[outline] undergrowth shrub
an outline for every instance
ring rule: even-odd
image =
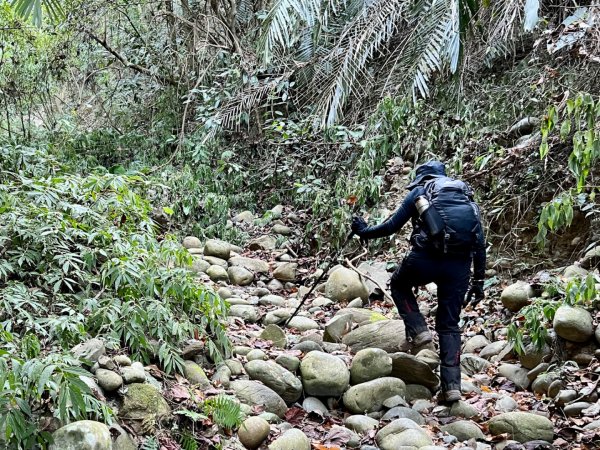
[[[194,336],[206,339],[208,350],[216,360],[229,353],[230,346],[225,333],[223,320],[228,308],[218,296],[198,283],[190,270],[191,256],[171,235],[160,236],[151,218],[152,206],[141,193],[150,189],[150,184],[142,175],[114,175],[102,170],[85,175],[71,173],[70,168],[45,151],[16,146],[0,148],[0,332],[4,334],[0,349],[0,385],[2,389],[0,407],[11,414],[1,414],[0,430],[9,442],[45,439],[29,429],[32,404],[49,408],[62,423],[87,417],[110,418],[109,410],[101,410],[80,376],[90,375],[78,366],[80,362],[60,354],[90,337],[101,337],[111,345],[129,348],[134,357],[147,363],[156,357],[166,372],[181,371],[184,363],[177,348],[181,342]],[[50,350],[60,355],[46,356]]]

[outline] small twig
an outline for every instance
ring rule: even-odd
[[[393,303],[394,303],[393,299],[381,285],[381,284],[371,277],[365,273],[362,272],[356,268],[348,258],[346,258],[345,262],[349,267],[361,276],[367,279],[372,282],[382,291],[384,296]]]
[[[353,263],[364,256],[368,253],[368,249],[365,248],[363,252],[360,254],[351,259],[350,260],[351,263]]]
[[[298,259],[298,256],[296,252],[292,249],[288,243],[287,244],[286,242],[285,247],[294,258]]]

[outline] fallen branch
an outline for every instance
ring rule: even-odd
[[[116,59],[120,62],[126,67],[143,74],[152,77],[156,78],[164,83],[176,86],[178,85],[177,81],[169,77],[165,77],[165,76],[154,73],[149,69],[129,61],[110,46],[107,41],[98,37],[89,31],[85,30],[84,31],[87,35],[100,45],[107,51]]]
[[[365,273],[362,272],[356,268],[348,258],[346,258],[345,262],[349,267],[361,276],[367,279],[375,284],[383,293],[384,297],[391,301],[393,305],[394,303],[393,299],[381,285],[381,284],[371,277]]]

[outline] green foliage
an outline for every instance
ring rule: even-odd
[[[187,432],[183,432],[180,437],[179,441],[181,446],[183,450],[197,450],[200,448],[197,442],[191,433]]]
[[[564,305],[589,307],[599,300],[599,293],[596,289],[596,283],[600,281],[596,275],[590,273],[584,280],[577,278],[570,280],[565,284],[557,281],[546,286],[546,292],[550,298],[534,299],[531,304],[524,307],[519,313],[524,321],[511,323],[508,328],[508,339],[513,345],[514,350],[520,354],[524,352],[526,336],[536,348],[541,350],[547,341],[548,335],[548,328],[552,326],[552,322],[558,308]]]
[[[512,342],[514,350],[519,354],[524,352],[525,344],[525,336],[528,336],[534,346],[539,349],[544,348],[548,334],[547,330],[553,319],[556,311],[561,304],[561,302],[544,299],[534,299],[531,304],[524,307],[519,313],[524,319],[522,323],[512,322],[508,328],[508,336],[509,342]]]
[[[206,413],[210,415],[215,423],[221,427],[230,430],[239,427],[243,420],[243,418],[239,401],[233,397],[222,394],[205,400],[203,408]]]
[[[58,0],[13,0],[12,4],[18,14],[24,18],[29,19],[38,27],[42,25],[44,17],[44,14],[49,16],[50,20],[61,20],[64,16],[62,1]]]
[[[117,344],[130,347],[135,355],[148,362],[155,349],[150,340],[157,340],[159,360],[169,372],[182,367],[182,361],[175,349],[178,343],[190,336],[198,329],[215,339],[212,349],[227,349],[227,341],[220,320],[226,313],[226,305],[214,294],[195,282],[187,268],[191,263],[191,256],[169,235],[158,241],[155,226],[150,217],[151,204],[136,192],[143,190],[147,183],[140,175],[117,175],[98,173],[82,176],[69,174],[54,158],[43,152],[26,148],[5,148],[1,149],[0,202],[2,249],[4,260],[1,273],[3,284],[0,291],[5,329],[23,334],[31,330],[48,341],[67,349],[90,335],[103,336]]]
[[[550,136],[557,131],[561,142],[573,144],[568,160],[568,168],[575,179],[575,187],[559,194],[543,207],[538,222],[538,235],[537,239],[540,244],[545,244],[548,232],[555,232],[566,228],[571,225],[573,217],[573,203],[576,198],[581,210],[585,212],[587,217],[595,213],[595,201],[597,188],[594,184],[587,186],[593,168],[600,158],[600,136],[596,125],[600,122],[600,100],[586,93],[581,93],[566,101],[566,107],[559,112],[556,106],[551,106],[544,117],[541,125],[542,141],[540,148],[540,157],[546,161],[550,154]]]
[[[45,446],[49,439],[49,433],[38,431],[39,410],[50,404],[52,408],[47,412],[64,424],[77,420],[90,419],[110,422],[114,413],[104,402],[97,399],[81,377],[93,377],[90,373],[80,367],[80,362],[66,354],[54,354],[44,357],[32,356],[39,352],[39,342],[35,345],[33,335],[27,335],[21,341],[5,330],[0,337],[0,384],[3,388],[0,392],[0,428],[3,432],[3,439],[14,448],[27,450],[33,448],[37,445]]]

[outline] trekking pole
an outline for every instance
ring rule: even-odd
[[[288,318],[284,324],[284,329],[288,326],[290,322],[298,313],[308,298],[314,290],[331,268],[333,264],[337,260],[344,250],[354,235],[354,232],[351,232],[348,236],[335,257],[336,258],[332,258],[326,268],[317,279],[313,284],[309,291],[306,293],[298,306],[291,316]]]

